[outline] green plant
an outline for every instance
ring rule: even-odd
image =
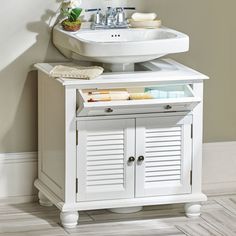
[[[71,1],[64,1],[62,4],[61,9],[61,13],[65,16],[66,16],[69,21],[72,22],[76,22],[79,17],[82,11],[82,8],[78,8],[79,4],[78,2],[74,0],[69,0]]]

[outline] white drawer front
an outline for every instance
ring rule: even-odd
[[[121,100],[117,100],[116,94],[113,101],[109,95],[104,95],[106,100],[94,100],[93,99],[91,103],[91,97],[88,93],[99,93],[99,90],[94,90],[90,92],[87,90],[79,90],[78,92],[79,108],[77,112],[77,116],[91,116],[108,115],[129,114],[150,113],[163,112],[186,111],[190,111],[200,102],[200,98],[195,97],[191,88],[187,85],[181,85],[177,86],[170,86],[170,91],[168,90],[168,86],[161,86],[164,88],[161,90],[156,92],[154,89],[150,92],[146,92],[134,93],[132,91],[145,91],[145,88],[131,88],[127,89],[127,91],[131,90],[130,95],[131,99],[126,98],[130,96],[123,95],[123,99],[122,97]],[[140,99],[141,95],[138,97],[139,94],[142,94],[146,98]],[[132,98],[136,96],[136,99]],[[132,97],[133,93],[135,95]],[[147,98],[149,96],[152,98]]]

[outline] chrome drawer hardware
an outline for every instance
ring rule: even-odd
[[[138,159],[139,162],[145,161],[143,160],[145,159],[144,156],[139,156]]]
[[[135,157],[131,156],[130,158],[129,156],[128,162],[130,163],[135,161]]]
[[[163,108],[167,110],[173,109],[172,108],[172,106],[171,105],[167,105]]]
[[[111,108],[107,108],[105,111],[108,113],[112,113],[113,111],[113,109]]]

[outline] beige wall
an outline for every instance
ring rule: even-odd
[[[50,39],[50,34],[48,28],[48,23],[58,7],[58,3],[54,0],[35,1],[27,0],[16,1],[14,0],[9,0],[1,2],[0,27],[0,152],[16,152],[37,150],[37,135],[36,131],[37,127],[37,106],[36,73],[31,71],[32,69],[31,65],[37,62],[57,60],[60,58],[56,50],[51,46]]]
[[[60,0],[23,0],[19,1],[9,0],[1,2],[0,27],[0,152],[16,152],[37,150],[37,93],[36,74],[31,67],[35,62],[64,60],[51,44],[50,39],[49,22],[54,19],[55,13],[59,5]],[[204,138],[206,142],[236,140],[236,111],[234,103],[236,99],[234,91],[236,80],[232,69],[236,68],[236,62],[233,57],[236,52],[236,46],[232,44],[236,42],[235,17],[236,2],[232,0],[223,1],[187,0],[130,0],[129,5],[133,6],[138,5],[139,9],[158,12],[165,25],[185,32],[191,37],[191,45],[190,52],[182,55],[174,56],[178,60],[209,75],[212,79],[205,85],[205,110],[204,123],[205,127]],[[93,0],[93,2],[85,1],[85,7],[96,6],[102,4],[104,0]]]
[[[147,11],[156,11],[166,26],[178,29],[186,33],[190,36],[190,51],[184,54],[180,54],[172,57],[179,61],[200,71],[210,76],[212,79],[205,83],[204,124],[204,142],[227,141],[231,141],[236,140],[236,94],[235,90],[236,86],[236,74],[235,76],[236,61],[235,57],[236,53],[236,22],[235,18],[236,0],[230,0],[225,1],[205,0],[130,0],[130,4],[137,4],[139,9]]]
[[[65,60],[52,45],[50,39],[50,32],[49,25],[52,25],[57,17],[56,13],[62,0],[10,0],[1,2],[0,27],[0,153],[9,152],[14,152],[33,151],[37,150],[37,75],[35,71],[32,71],[32,65],[37,62],[61,61]],[[111,0],[97,0],[89,1],[83,0],[83,8],[106,6]],[[116,5],[125,4],[126,0],[113,0],[112,3]]]

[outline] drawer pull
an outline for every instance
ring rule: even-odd
[[[167,105],[163,108],[167,110],[173,109],[172,108],[172,106],[171,105]]]
[[[105,111],[108,113],[112,113],[113,111],[113,109],[111,108],[107,108]]]
[[[139,162],[145,161],[143,160],[145,159],[144,156],[139,156],[138,159]]]
[[[131,156],[130,158],[129,156],[128,162],[130,163],[135,161],[135,157]]]

